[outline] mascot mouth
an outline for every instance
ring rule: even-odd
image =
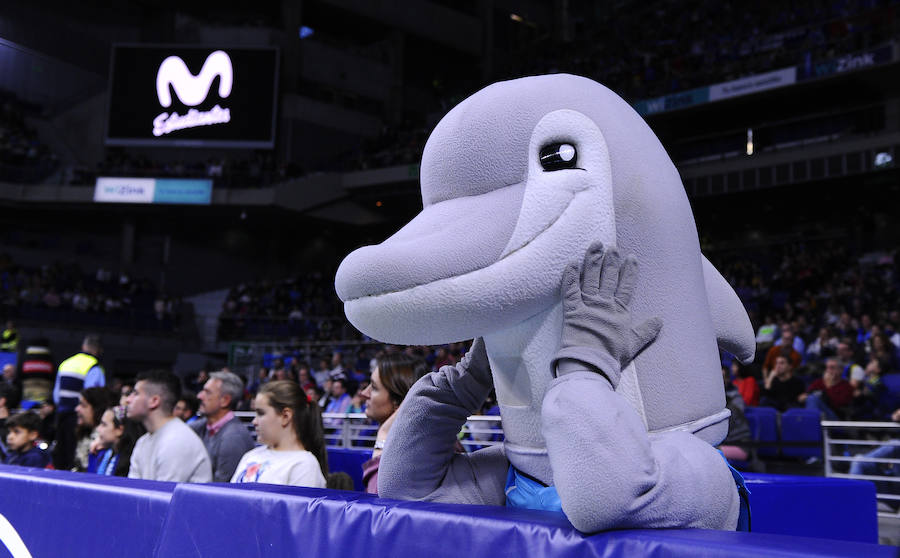
[[[380,244],[362,247],[344,258],[336,274],[335,287],[338,295],[343,302],[348,303],[364,298],[397,293],[442,280],[455,278],[487,268],[524,249],[557,222],[569,207],[574,197],[566,204],[561,212],[525,243],[508,252],[507,248],[518,221],[527,183],[523,182],[497,189],[481,195],[449,199],[427,207],[398,232]]]

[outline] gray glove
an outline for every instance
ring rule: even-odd
[[[557,375],[589,370],[603,374],[615,390],[619,382],[621,371],[648,345],[655,340],[662,326],[662,320],[656,316],[636,325],[628,307],[637,281],[637,259],[632,255],[623,260],[615,248],[604,250],[602,243],[598,242],[590,246],[585,256],[580,279],[578,263],[571,263],[565,270],[561,289],[564,307],[564,321],[561,339],[561,347],[550,366]]]

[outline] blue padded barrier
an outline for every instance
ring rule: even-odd
[[[761,533],[742,533],[699,530],[633,530],[584,535],[572,528],[565,519],[548,512],[497,507],[395,501],[364,494],[288,487],[202,485],[179,485],[173,496],[172,507],[156,556],[171,558],[198,558],[208,556],[239,556],[243,558],[273,558],[301,556],[345,558],[349,556],[427,556],[431,558],[456,558],[490,556],[628,557],[649,555],[672,556],[795,556],[896,556],[896,549],[873,544]]]
[[[782,455],[786,457],[823,457],[822,442],[821,412],[816,410],[795,408],[786,410],[781,416],[781,441],[786,442],[818,442],[818,447],[792,447],[785,445],[782,449]]]
[[[746,484],[751,493],[752,532],[791,535],[873,543],[878,541],[878,526],[874,484],[868,481],[831,478],[744,473]]]
[[[327,455],[330,472],[345,472],[352,478],[355,490],[360,491],[365,491],[362,480],[362,464],[371,458],[372,449],[327,448]]]
[[[160,538],[175,483],[155,482],[13,466],[0,465],[0,513],[10,521],[34,557],[79,556],[130,556],[137,557],[150,556]]]
[[[548,512],[495,507],[395,501],[361,493],[266,485],[186,484],[159,483],[16,467],[0,467],[0,512],[12,523],[35,558],[54,556],[77,558],[120,556],[180,558],[218,556],[279,558],[299,555],[320,558],[358,556],[426,556],[430,558],[480,556],[595,556],[628,557],[638,555],[699,556],[897,556],[897,549],[858,541],[875,540],[875,503],[872,483],[839,479],[747,475],[753,503],[754,534],[697,530],[635,530],[582,535],[563,518]]]

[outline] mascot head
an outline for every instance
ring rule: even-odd
[[[567,263],[581,260],[590,243],[599,240],[637,258],[642,270],[632,303],[636,316],[659,316],[665,321],[660,337],[633,362],[638,395],[633,398],[651,431],[686,426],[696,433],[712,427],[705,438],[713,442],[723,436],[724,400],[716,340],[743,359],[752,357],[754,344],[749,321],[735,294],[701,254],[694,220],[678,173],[656,136],[637,113],[612,91],[589,79],[570,75],[550,75],[525,78],[490,85],[456,106],[438,124],[425,146],[421,166],[422,212],[382,244],[357,249],[343,261],[336,275],[336,291],[344,302],[347,317],[361,332],[381,341],[402,344],[442,344],[509,330],[559,305],[561,275]],[[550,369],[530,373],[550,376]]]

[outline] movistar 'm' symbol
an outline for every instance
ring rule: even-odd
[[[171,85],[179,99],[186,106],[197,106],[205,100],[216,76],[220,77],[218,92],[220,97],[224,98],[230,95],[233,83],[233,71],[231,59],[224,51],[218,50],[211,53],[207,58],[199,74],[194,76],[180,57],[172,56],[165,59],[159,67],[156,83],[158,98],[162,107],[171,107],[172,101],[169,85]]]

